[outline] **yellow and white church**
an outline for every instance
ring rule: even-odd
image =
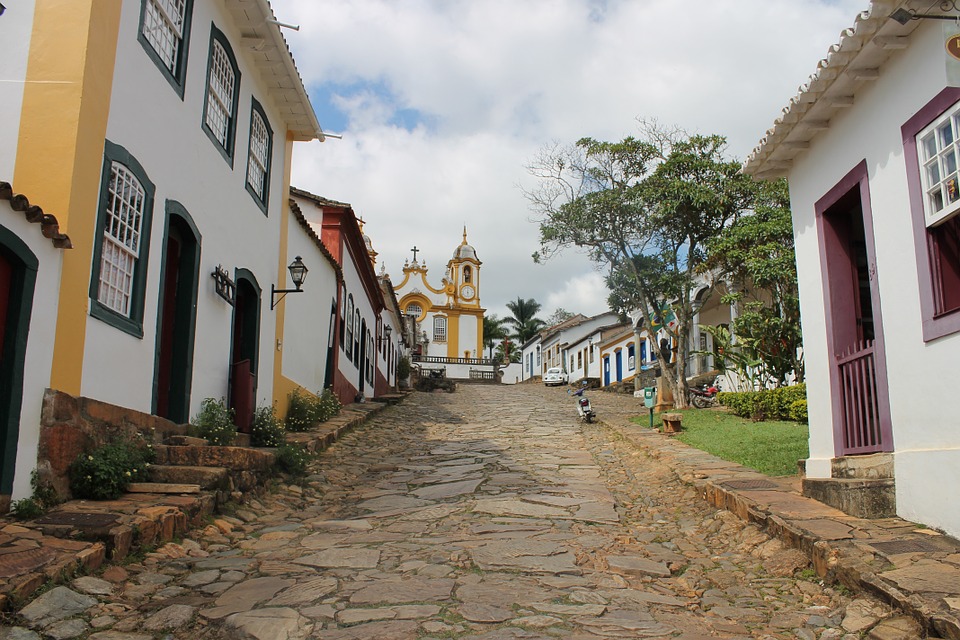
[[[438,288],[430,284],[425,260],[417,260],[417,253],[422,251],[413,246],[413,261],[405,261],[402,282],[395,288],[401,312],[415,319],[418,342],[414,356],[453,359],[480,359],[483,355],[483,319],[485,310],[480,303],[480,261],[474,248],[467,241],[467,231],[464,227],[462,242],[454,251]]]

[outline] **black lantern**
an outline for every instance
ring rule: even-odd
[[[301,286],[305,280],[308,269],[303,263],[301,257],[297,256],[293,262],[288,267],[292,281],[295,287],[294,289],[276,289],[272,284],[271,289],[271,310],[273,310],[279,302],[289,293],[297,293],[302,292]],[[277,294],[282,294],[279,298],[275,298]]]

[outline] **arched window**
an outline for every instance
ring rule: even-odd
[[[205,131],[217,144],[224,157],[232,164],[235,142],[236,117],[240,80],[239,68],[232,50],[224,34],[212,26],[208,69],[205,114],[203,125]]]
[[[354,305],[352,293],[350,294],[347,299],[346,315],[345,342],[345,350],[347,358],[351,358],[353,353],[354,331],[354,326],[350,319],[354,316]]]
[[[355,309],[354,312],[353,335],[354,342],[353,349],[353,361],[355,366],[359,367],[360,347],[360,342],[362,338],[361,331],[361,319],[359,311]]]
[[[472,280],[472,270],[469,265],[464,267],[463,272],[463,279],[464,283],[470,283]]]
[[[447,317],[438,316],[434,318],[433,339],[434,342],[446,342],[447,338]]]
[[[414,318],[419,318],[423,313],[422,307],[418,304],[414,303],[409,303],[406,308],[406,315],[410,315],[416,317]]]

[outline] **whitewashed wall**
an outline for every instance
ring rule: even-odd
[[[829,371],[832,354],[827,354],[823,288],[813,205],[862,160],[866,159],[876,242],[877,270],[885,339],[894,445],[898,514],[960,535],[960,505],[954,489],[960,485],[960,434],[954,413],[943,409],[945,400],[956,395],[956,366],[960,359],[960,333],[924,344],[922,339],[917,268],[900,126],[945,87],[941,25],[925,23],[914,32],[909,48],[882,66],[880,78],[857,93],[855,105],[832,119],[829,130],[815,138],[808,152],[799,157],[789,177],[796,238],[810,421],[810,457],[806,468],[810,477],[829,477],[834,448]]]
[[[50,240],[43,237],[38,224],[28,223],[21,212],[12,211],[7,201],[0,201],[0,225],[20,238],[39,260],[25,357],[20,425],[12,499],[16,500],[31,496],[30,471],[36,468],[43,392],[49,386],[54,348],[62,259],[62,250],[54,248]]]
[[[304,293],[288,294],[284,299],[284,323],[282,353],[282,375],[313,393],[323,390],[327,359],[328,339],[331,321],[331,306],[336,303],[337,289],[336,271],[292,213],[288,212],[288,231],[286,264],[290,264],[299,255],[309,270],[302,288]],[[284,288],[294,288],[288,278]]]
[[[215,294],[211,271],[221,264],[233,275],[235,268],[246,268],[254,274],[263,292],[261,300],[257,403],[271,402],[275,315],[269,311],[270,284],[277,282],[279,226],[283,209],[283,183],[286,128],[256,70],[245,57],[240,35],[219,3],[195,1],[183,101],[137,41],[141,3],[123,2],[119,40],[107,134],[108,140],[127,149],[141,164],[156,188],[149,252],[142,339],[138,339],[92,317],[88,318],[82,395],[144,411],[151,411],[165,200],[178,200],[193,218],[202,237],[191,406],[192,416],[204,397],[223,397],[227,392],[233,308]],[[226,35],[237,58],[241,74],[232,168],[202,129],[211,22]],[[245,188],[251,102],[251,94],[262,104],[273,132],[268,216],[264,215]]]
[[[354,309],[360,311],[361,321],[365,320],[367,328],[375,337],[376,327],[376,315],[364,289],[357,269],[359,260],[367,260],[366,256],[362,256],[358,259],[350,250],[349,243],[344,243],[342,266],[347,293],[353,295]],[[359,389],[360,377],[360,371],[365,365],[365,360],[358,360],[358,366],[353,365],[353,353],[348,360],[345,350],[339,357],[339,369],[348,382]],[[364,395],[368,398],[373,397],[373,382],[368,382],[364,376]],[[355,337],[355,342],[364,340],[362,334],[359,339]],[[370,346],[366,346],[367,352]],[[371,358],[375,355],[371,353]]]
[[[0,79],[3,87],[0,91],[0,113],[3,117],[4,126],[0,128],[0,180],[11,182],[16,190],[16,182],[13,174],[17,149],[25,78],[33,24],[35,2],[31,0],[23,0],[8,8],[0,20]]]

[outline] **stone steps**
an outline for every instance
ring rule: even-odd
[[[235,471],[268,471],[274,463],[274,455],[271,450],[256,449],[234,446],[200,446],[156,445],[155,449],[157,456],[154,464],[159,465],[203,467],[219,467]]]
[[[184,465],[163,465],[153,464],[149,469],[150,483],[161,483],[195,485],[203,489],[215,489],[226,488],[228,481],[228,474],[227,469],[220,467]]]
[[[803,478],[802,494],[838,509],[852,516],[870,519],[896,517],[895,481],[891,478]]]
[[[201,487],[197,484],[144,482],[142,483],[131,483],[127,489],[127,493],[146,493],[169,494],[197,494],[201,492]]]

